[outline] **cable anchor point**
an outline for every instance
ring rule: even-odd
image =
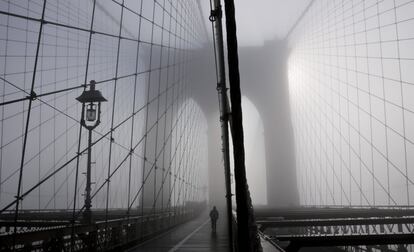
[[[217,6],[215,10],[211,10],[210,17],[209,15],[209,19],[211,22],[215,22],[217,19],[221,19],[222,15],[222,12],[220,4],[219,6]]]
[[[32,101],[37,99],[37,94],[33,91],[31,91],[30,95],[26,97],[31,100],[32,100]]]

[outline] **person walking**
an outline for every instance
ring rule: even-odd
[[[209,216],[210,216],[212,228],[212,232],[216,232],[216,224],[219,217],[219,213],[216,208],[216,206],[213,206],[213,208],[210,212]]]

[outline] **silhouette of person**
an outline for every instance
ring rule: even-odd
[[[209,216],[210,216],[212,228],[212,232],[216,232],[216,224],[219,217],[219,213],[216,208],[216,206],[213,206],[213,208],[210,212]]]

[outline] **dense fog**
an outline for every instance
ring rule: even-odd
[[[172,205],[184,205],[190,201],[209,201],[213,204],[224,204],[224,185],[211,25],[208,20],[210,5],[208,1],[197,2],[188,0],[183,2],[124,1],[124,9],[118,1],[98,1],[93,15],[93,1],[47,1],[44,16],[45,24],[41,26],[43,0],[30,1],[1,1],[0,91],[1,100],[0,205],[4,207],[14,200],[22,173],[21,192],[29,192],[23,201],[23,208],[70,208],[77,194],[77,206],[82,205],[86,159],[86,130],[79,139],[79,122],[82,107],[76,100],[90,80],[97,80],[97,87],[108,101],[102,104],[102,119],[93,136],[93,176],[94,206],[104,208],[107,200],[113,208],[146,204],[162,208],[167,203],[162,199],[160,204],[151,201],[166,194],[175,201]],[[414,174],[411,168],[414,162],[414,124],[413,25],[414,4],[410,1],[344,1],[334,0],[257,1],[239,0],[236,5],[247,173],[253,204],[271,206],[310,205],[410,205],[413,199]],[[32,101],[32,108],[28,108],[31,90],[38,95],[57,92]],[[185,186],[197,188],[193,193],[183,193]],[[113,182],[109,191],[100,189],[106,187],[109,176]],[[144,184],[154,185],[152,189],[142,190]],[[35,185],[52,174],[41,186]],[[80,183],[75,187],[77,169]],[[37,41],[41,27],[40,46]],[[29,122],[27,133],[25,127],[28,118]]]

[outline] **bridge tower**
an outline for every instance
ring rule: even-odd
[[[263,46],[239,47],[241,83],[242,94],[249,98],[258,109],[264,125],[264,129],[266,156],[268,206],[275,207],[297,205],[299,200],[296,178],[294,139],[290,113],[287,72],[288,48],[285,41],[272,40],[266,42]],[[210,48],[204,48],[199,58],[204,59],[204,63],[199,66],[193,65],[190,73],[191,83],[197,86],[191,95],[201,107],[205,114],[208,121],[209,131],[209,158],[210,180],[210,199],[224,204],[224,196],[221,202],[215,195],[224,195],[224,174],[221,155],[221,148],[219,124],[219,116],[217,112],[218,104],[217,93],[211,87],[216,81],[214,77],[208,75],[214,67],[214,56],[208,54]]]

